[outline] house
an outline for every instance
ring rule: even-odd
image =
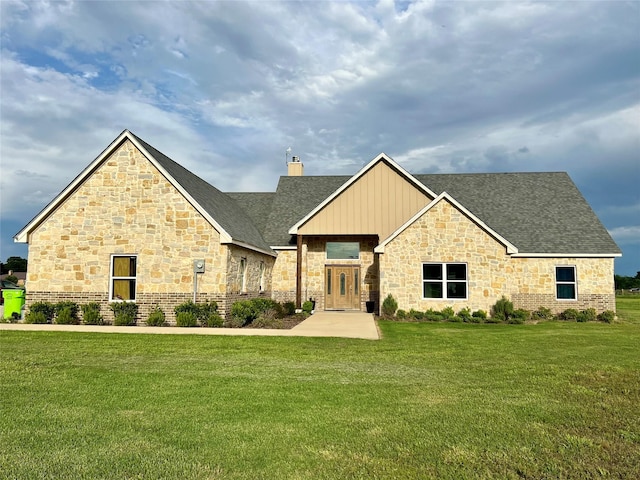
[[[172,320],[174,306],[187,300],[217,301],[224,314],[235,300],[261,296],[298,304],[313,297],[317,309],[365,309],[365,303],[373,301],[376,308],[391,293],[401,309],[488,309],[505,294],[517,308],[535,309],[544,305],[557,313],[567,308],[615,310],[613,261],[621,252],[566,173],[411,174],[385,154],[378,155],[353,176],[304,176],[303,165],[296,157],[288,165],[288,175],[281,177],[274,193],[224,193],[184,168],[126,129],[76,178],[15,236],[15,241],[29,243],[28,304],[37,301],[97,301],[104,305],[103,313],[109,319],[109,301],[136,301],[143,320],[154,305],[160,305]]]

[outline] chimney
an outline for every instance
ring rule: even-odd
[[[303,176],[303,165],[300,161],[300,158],[297,156],[293,156],[291,162],[288,162],[288,176]]]

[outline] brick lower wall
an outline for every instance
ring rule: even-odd
[[[598,314],[606,310],[616,311],[615,294],[585,294],[579,295],[577,300],[557,300],[553,294],[531,294],[515,293],[510,297],[515,309],[524,309],[532,311],[536,310],[540,307],[545,307],[550,309],[553,313],[557,314],[567,309],[571,308],[579,310],[583,310],[589,308],[595,308]]]

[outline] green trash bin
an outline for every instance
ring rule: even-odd
[[[4,319],[10,319],[15,317],[20,318],[21,316],[21,310],[25,303],[25,290],[21,289],[3,289],[2,293],[4,301]]]

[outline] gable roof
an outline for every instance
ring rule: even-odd
[[[436,196],[427,186],[417,180],[392,159],[383,152],[373,159],[358,172],[352,176],[339,188],[326,198],[312,210],[290,228],[289,233],[296,234],[299,228],[308,221],[333,200],[352,185],[369,171],[377,164],[381,162],[385,163],[417,188],[427,194],[432,198]]]
[[[518,253],[518,249],[506,239],[492,229],[476,216],[453,198],[447,192],[443,192],[401,226],[374,249],[375,253],[384,253],[385,246],[398,236],[417,220],[443,200],[448,202],[465,215],[473,222],[490,235],[505,247],[508,254],[513,254]]]
[[[125,130],[48,205],[14,237],[16,242],[26,242],[30,233],[47,218],[50,213],[67,198],[126,140],[131,141],[138,149],[187,200],[208,221],[219,231],[222,243],[231,243],[272,255],[276,255],[264,240],[257,227],[245,211],[234,200],[174,161],[129,131]]]

